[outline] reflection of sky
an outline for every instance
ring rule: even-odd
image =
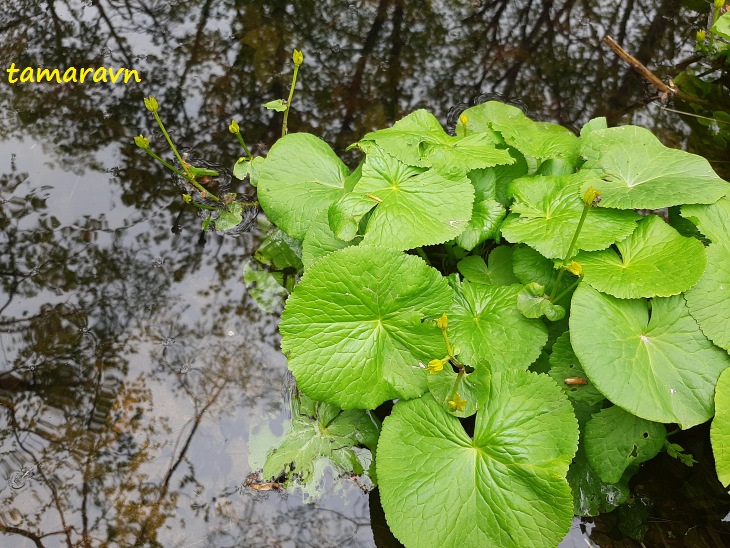
[[[204,1],[43,2],[14,0],[0,4],[0,22],[7,22],[0,62],[50,67],[111,65],[138,69],[146,80],[140,85],[10,86],[0,77],[0,199],[10,224],[0,235],[0,390],[1,428],[17,420],[16,432],[0,429],[0,494],[2,524],[47,537],[48,546],[61,541],[64,522],[76,543],[83,532],[82,509],[86,508],[92,545],[101,545],[114,526],[131,539],[149,517],[169,474],[160,520],[147,522],[163,546],[373,546],[367,498],[349,481],[337,485],[346,494],[330,496],[313,506],[298,498],[239,490],[248,473],[249,433],[268,421],[281,428],[286,367],[278,348],[277,319],[258,311],[241,284],[241,266],[257,246],[250,233],[237,238],[208,235],[206,246],[198,246],[200,219],[192,210],[180,214],[181,235],[170,232],[182,206],[172,180],[130,143],[135,134],[151,135],[157,151],[165,150],[140,99],[154,93],[162,103],[161,116],[179,144],[227,167],[241,154],[226,126],[236,116],[250,145],[271,145],[280,130],[280,118],[259,105],[288,92],[291,48],[303,49],[305,57],[290,122],[295,130],[314,131],[340,151],[360,136],[422,106],[445,121],[450,108],[494,92],[525,104],[534,117],[578,126],[597,114],[659,128],[662,139],[679,145],[687,141],[686,126],[665,112],[631,106],[644,96],[644,84],[596,44],[607,30],[636,52],[642,49],[661,62],[689,53],[694,30],[673,12],[671,21],[661,18],[670,4],[652,1],[573,3],[348,1],[300,2]],[[0,545],[25,546],[31,539],[5,532]],[[662,22],[660,37],[646,34],[654,21]],[[27,473],[18,490],[9,487],[18,472]],[[45,206],[30,207],[31,197],[45,198]],[[571,538],[582,537],[576,525]]]

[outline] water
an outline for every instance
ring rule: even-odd
[[[578,128],[593,116],[606,115],[610,124],[635,122],[652,127],[667,144],[693,147],[693,132],[677,115],[645,103],[651,89],[598,44],[606,31],[631,51],[671,72],[672,60],[689,56],[698,16],[675,2],[555,3],[444,1],[301,1],[72,2],[8,0],[0,4],[0,57],[3,67],[125,67],[140,72],[142,83],[22,84],[0,79],[0,410],[0,543],[4,546],[391,546],[376,495],[366,496],[355,483],[330,481],[332,491],[316,504],[304,504],[300,496],[248,490],[250,438],[264,427],[280,434],[285,416],[286,363],[278,351],[277,316],[262,313],[247,296],[241,280],[242,263],[256,250],[258,233],[200,236],[200,215],[183,205],[173,180],[133,145],[133,137],[143,132],[161,153],[165,142],[142,103],[142,96],[156,95],[163,119],[181,148],[214,166],[231,167],[242,152],[226,128],[234,117],[254,152],[264,152],[280,133],[280,117],[259,105],[287,95],[292,48],[305,52],[289,124],[292,130],[319,134],[352,164],[356,156],[343,150],[367,131],[386,126],[416,108],[428,108],[444,121],[481,98],[496,97],[525,107],[531,116]],[[713,478],[711,455],[701,432],[685,441],[700,462],[691,471],[662,456],[636,479],[637,499],[650,515],[647,539],[675,546],[713,545],[726,539],[730,501]],[[564,545],[635,546],[625,530],[630,511],[588,520],[577,520]]]

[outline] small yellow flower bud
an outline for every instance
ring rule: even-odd
[[[149,98],[144,98],[144,102],[145,106],[149,111],[154,112],[152,113],[157,112],[158,108],[158,103],[156,99],[154,97],[150,96]]]
[[[462,399],[458,393],[456,393],[453,400],[448,401],[448,404],[451,410],[460,412],[464,410],[467,403],[467,400]]]
[[[577,276],[581,276],[583,272],[583,269],[581,264],[576,261],[572,260],[570,265],[566,267],[571,273]]]
[[[292,57],[293,61],[296,66],[300,66],[303,62],[303,54],[301,51],[294,49]]]
[[[696,40],[698,43],[702,43],[705,41],[706,37],[706,31],[703,29],[697,31],[696,36]]]
[[[232,120],[232,121],[228,128],[230,133],[235,134],[239,133],[241,131],[240,130],[239,126],[235,120]]]
[[[436,320],[436,324],[438,328],[442,330],[446,330],[448,327],[448,321],[447,314],[443,313],[441,317],[437,319]]]
[[[460,123],[464,126],[466,126],[468,121],[468,117],[463,113],[462,113],[459,118]]]
[[[714,8],[717,10],[719,10],[723,8],[725,4],[725,0],[714,0]]]
[[[600,203],[602,191],[596,190],[591,186],[586,193],[583,198],[584,203],[587,205],[596,206]]]
[[[149,148],[149,141],[147,138],[140,134],[140,135],[134,138],[135,144],[140,148],[144,150],[150,149]]]

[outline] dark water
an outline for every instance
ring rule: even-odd
[[[291,49],[302,49],[305,56],[289,128],[319,134],[340,152],[370,129],[386,126],[416,108],[427,107],[445,123],[454,120],[460,108],[494,96],[522,105],[531,116],[577,128],[593,116],[606,115],[611,123],[636,123],[650,127],[668,144],[707,153],[718,171],[727,174],[727,153],[696,150],[702,139],[677,115],[649,103],[655,92],[599,44],[607,32],[664,78],[676,74],[675,64],[691,57],[695,30],[707,17],[676,0],[572,1],[511,1],[301,0],[297,2],[233,0],[3,0],[0,4],[0,66],[59,68],[113,66],[138,70],[142,83],[10,84],[3,71],[0,82],[0,546],[44,546],[393,546],[378,510],[354,483],[331,481],[327,496],[309,505],[300,496],[253,492],[243,486],[260,435],[280,433],[287,412],[282,393],[287,381],[285,360],[278,351],[277,316],[262,313],[248,297],[241,281],[242,264],[256,248],[257,232],[201,238],[199,214],[183,206],[173,180],[135,147],[131,138],[143,131],[160,151],[162,138],[142,104],[143,96],[156,95],[172,137],[194,157],[229,168],[241,152],[226,127],[236,117],[249,144],[263,152],[280,132],[280,118],[259,105],[288,94]],[[636,496],[627,510],[576,522],[563,546],[641,546],[626,533],[635,515],[643,515],[646,546],[730,546],[729,499],[715,478],[706,428],[678,439],[700,462],[689,470],[663,454],[632,482]]]

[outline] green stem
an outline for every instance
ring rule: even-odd
[[[183,168],[187,176],[186,178],[192,182],[194,181],[194,177],[184,161],[182,160],[181,156],[174,145],[168,133],[165,128],[163,123],[159,115],[156,111],[153,111],[153,115],[168,143],[180,164]]]
[[[559,302],[562,298],[575,288],[579,284],[582,279],[581,275],[578,280],[573,284],[566,289],[553,299],[551,299],[551,302],[555,303]]]
[[[288,116],[293,96],[297,78],[299,67],[300,66],[295,64],[291,87],[284,114],[282,128],[282,138],[287,134],[287,124]]]
[[[159,156],[153,152],[149,149],[143,149],[146,153],[162,164],[164,166],[173,172],[185,179],[187,179],[187,175],[176,168],[164,160]]]
[[[251,153],[245,143],[240,131],[236,133],[236,135],[245,152],[247,160],[251,160],[253,158]]]
[[[454,401],[457,394],[459,386],[462,380],[466,373],[464,368],[462,367],[457,375],[450,397],[448,401]]]
[[[555,302],[554,299],[561,280],[563,276],[569,261],[572,256],[572,252],[575,246],[588,212],[592,206],[592,204],[585,204],[580,219],[566,255],[562,263],[562,267],[554,284],[553,289],[549,298],[550,302]]]

